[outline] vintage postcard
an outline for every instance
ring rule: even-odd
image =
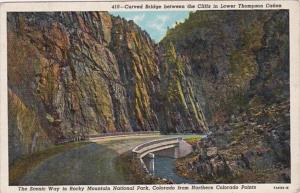
[[[1,103],[0,193],[23,192],[212,192],[300,193],[300,132],[299,128],[300,68],[299,53],[300,39],[299,1],[123,1],[75,2],[17,2],[0,4],[1,14],[1,58],[0,75]]]

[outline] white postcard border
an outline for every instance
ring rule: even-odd
[[[40,191],[21,191],[19,186],[8,186],[8,129],[7,118],[8,114],[7,109],[7,66],[6,15],[7,12],[48,11],[156,11],[155,9],[127,9],[123,8],[119,9],[112,9],[112,4],[118,4],[122,6],[126,4],[136,5],[145,3],[158,5],[171,4],[175,4],[179,5],[184,4],[191,4],[197,6],[193,9],[189,9],[185,8],[184,10],[243,10],[278,9],[278,8],[265,8],[250,9],[228,8],[224,9],[220,7],[221,4],[228,5],[241,3],[246,4],[279,4],[283,6],[280,9],[289,9],[290,35],[290,92],[291,128],[291,183],[281,184],[243,184],[245,185],[252,185],[257,186],[255,190],[251,189],[247,190],[216,189],[219,184],[205,184],[205,186],[213,186],[215,190],[191,190],[191,185],[159,185],[160,186],[174,186],[176,192],[195,192],[199,191],[208,192],[238,192],[242,191],[251,193],[255,192],[260,193],[264,192],[273,193],[300,193],[300,100],[300,62],[299,58],[300,50],[300,35],[299,31],[300,25],[300,7],[298,1],[175,1],[113,1],[109,1],[95,2],[91,1],[89,2],[38,2],[16,3],[8,3],[0,4],[1,13],[0,17],[1,21],[0,32],[1,36],[0,75],[0,106],[1,110],[0,117],[0,126],[1,130],[0,141],[0,192],[6,193],[15,192],[42,192]],[[70,186],[54,186],[60,188],[60,192],[82,192],[80,191],[69,191]],[[127,191],[119,190],[115,192],[149,192],[149,190],[137,190],[137,185],[135,185],[135,190]],[[211,8],[197,8],[198,4],[208,4],[212,6]],[[178,186],[189,186],[190,190],[178,190]],[[285,186],[289,189],[273,189],[277,186]],[[83,191],[86,192],[111,192],[113,191],[99,190],[97,191]],[[147,185],[151,191],[160,191],[152,189],[155,185]],[[176,10],[174,9],[161,9],[157,11]],[[219,5],[219,8],[213,8],[214,3]],[[241,187],[242,184],[229,184]],[[166,190],[160,192],[170,192],[175,190]],[[67,187],[67,191],[62,191],[63,187]],[[106,187],[97,185],[92,187]],[[80,186],[86,190],[87,186]],[[107,185],[112,188],[114,185]],[[54,192],[46,190],[44,192]],[[128,186],[119,186],[123,188]],[[47,189],[49,187],[43,186]]]

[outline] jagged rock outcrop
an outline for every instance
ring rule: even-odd
[[[30,154],[34,152],[39,151],[50,146],[51,143],[47,134],[43,129],[39,121],[38,115],[22,102],[22,100],[10,90],[8,90],[8,94],[9,116],[10,114],[9,128],[15,128],[13,129],[9,129],[9,156],[10,160],[15,160],[19,156],[23,154]]]
[[[171,41],[164,41],[160,43],[160,61],[161,59],[160,73],[162,78],[161,83],[160,102],[162,107],[159,111],[162,125],[161,127],[163,132],[169,133],[170,132],[196,132],[199,130],[203,132],[208,131],[208,127],[206,121],[201,105],[199,103],[201,96],[197,95],[197,86],[194,85],[193,78],[191,78],[192,74],[190,67],[186,64],[186,60],[176,53],[176,49]]]
[[[92,28],[88,28],[85,21],[90,14],[59,14],[55,13],[35,14],[28,14],[11,14],[8,18],[9,22],[8,43],[9,41],[8,56],[8,72],[9,86],[12,92],[16,94],[24,103],[28,103],[29,109],[33,112],[38,112],[39,120],[45,123],[42,127],[46,132],[51,140],[55,141],[65,137],[78,136],[103,132],[110,132],[118,130],[129,130],[131,129],[127,114],[127,110],[125,106],[125,88],[121,85],[117,62],[114,55],[101,43],[105,40],[98,39]],[[24,146],[31,141],[23,141]],[[119,108],[118,112],[113,110]]]
[[[286,99],[289,95],[288,85],[288,22],[288,13],[284,11],[270,11],[266,12],[260,11],[217,11],[213,14],[209,11],[197,11],[190,14],[189,18],[184,22],[169,30],[166,36],[160,43],[170,42],[174,45],[178,58],[182,58],[185,69],[189,69],[186,74],[193,84],[190,85],[193,88],[195,97],[199,100],[199,104],[203,107],[204,113],[209,125],[222,124],[233,114],[238,114],[247,108],[248,101],[255,95],[268,96],[273,99],[278,98],[277,94],[286,93],[281,97]]]
[[[9,142],[10,162],[24,155],[39,151],[58,141],[68,138],[77,137],[81,138],[88,135],[126,131],[159,130],[164,133],[185,132],[213,132],[215,142],[208,150],[208,158],[202,158],[197,155],[191,167],[208,174],[202,178],[216,179],[220,176],[240,176],[236,171],[248,172],[247,164],[265,170],[277,163],[283,168],[289,168],[290,157],[289,142],[289,51],[288,12],[284,10],[256,11],[246,11],[200,11],[192,12],[187,20],[168,30],[164,39],[156,45],[148,34],[132,21],[112,16],[106,12],[74,12],[8,13],[8,54]],[[272,147],[279,151],[271,151]]]
[[[254,182],[261,183],[272,182],[276,183],[283,182],[290,182],[290,151],[288,115],[288,102],[284,102],[270,106],[264,105],[260,106],[257,104],[247,112],[239,116],[233,117],[231,121],[227,126],[218,128],[217,130],[212,130],[212,133],[206,138],[200,140],[195,146],[195,154],[184,160],[180,160],[177,164],[177,168],[180,174],[190,178],[196,179],[200,182],[211,183],[216,182],[239,183]]]
[[[159,94],[159,80],[160,82],[158,57],[156,53],[156,47],[154,43],[146,32],[141,30],[133,21],[129,21],[119,18],[115,18],[112,23],[113,27],[111,32],[113,35],[110,47],[117,59],[122,82],[126,90],[126,99],[128,110],[130,123],[134,131],[137,130],[159,130],[159,125],[157,116],[155,111],[157,107],[158,103],[156,96]]]
[[[189,176],[204,182],[224,182],[224,175],[227,182],[290,182],[290,124],[289,101],[289,39],[288,12],[282,11],[253,11],[249,12],[241,11],[217,11],[213,16],[210,12],[200,11],[190,14],[189,19],[169,31],[163,42],[173,42],[178,58],[184,58],[187,69],[191,69],[191,79],[193,83],[192,88],[197,91],[195,96],[201,99],[205,117],[209,124],[215,143],[210,145],[215,148],[211,156],[203,156],[209,148],[200,148],[195,156],[183,164],[179,164],[180,171],[190,171]],[[219,165],[223,172],[214,172],[214,165]]]
[[[9,97],[15,96],[23,103],[35,119],[38,128],[53,142],[67,137],[82,136],[93,134],[120,131],[147,130],[158,130],[158,124],[153,108],[153,101],[149,95],[155,95],[156,90],[154,78],[159,76],[157,66],[154,45],[148,35],[132,22],[128,22],[123,19],[113,17],[105,12],[66,12],[62,13],[8,13],[8,79],[10,91]],[[32,141],[23,136],[15,136],[10,139],[10,146],[13,147],[15,143],[21,143],[21,146],[27,147]],[[21,129],[19,125],[23,120],[9,118],[11,133]],[[37,140],[42,140],[34,131],[29,124],[22,129],[27,131]],[[11,154],[19,155],[28,153],[28,149],[18,152],[11,148]],[[10,104],[9,108],[14,109]],[[142,65],[145,61],[149,62]]]
[[[118,17],[114,17],[106,12],[47,12],[42,13],[8,13],[8,76],[9,98],[15,97],[23,104],[35,123],[35,128],[28,124],[21,128],[22,116],[17,119],[11,118],[16,115],[14,104],[9,105],[10,145],[11,161],[20,156],[42,149],[45,145],[33,145],[39,148],[32,148],[32,141],[44,141],[48,145],[69,138],[82,138],[88,135],[126,131],[159,130],[167,125],[166,132],[201,131],[206,127],[204,117],[199,106],[194,101],[192,93],[188,95],[193,98],[181,100],[174,105],[175,110],[167,110],[168,114],[165,119],[159,118],[161,110],[172,106],[164,106],[164,101],[159,100],[161,95],[160,61],[157,46],[151,39],[148,34],[133,22]],[[182,97],[180,91],[176,94],[170,92],[162,95],[173,98],[171,104],[178,97]],[[184,88],[189,82],[181,80],[181,91],[190,92],[189,87]],[[191,108],[183,113],[176,114],[182,107]],[[28,132],[28,137],[16,133],[23,130]],[[16,143],[22,150],[14,149]]]

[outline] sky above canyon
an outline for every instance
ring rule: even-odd
[[[132,20],[137,24],[144,30],[148,32],[151,37],[155,42],[159,42],[165,35],[167,31],[168,27],[171,28],[175,26],[176,22],[183,22],[187,17],[188,19],[189,12],[187,11],[143,11],[145,12],[137,11],[133,11],[127,12],[124,11],[120,12],[110,12],[111,14],[115,16],[119,16],[124,18],[127,20]]]

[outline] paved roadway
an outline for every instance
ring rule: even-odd
[[[137,135],[103,138],[83,146],[59,154],[49,158],[41,163],[23,177],[19,185],[74,185],[78,184],[85,185],[99,185],[122,184],[130,184],[125,175],[117,170],[115,163],[116,158],[121,154],[130,150],[137,145],[154,139],[169,137],[174,137],[174,135],[166,136],[155,134],[150,135]]]

